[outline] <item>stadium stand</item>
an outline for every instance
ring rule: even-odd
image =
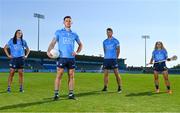
[[[46,52],[38,51],[31,51],[31,52],[28,58],[25,63],[25,70],[31,72],[52,72],[56,71],[56,60],[54,59],[49,59],[46,54]],[[76,70],[82,72],[101,72],[102,68],[103,61],[103,57],[91,56],[81,55],[77,55],[76,58]],[[3,49],[4,48],[0,48],[0,72],[8,71],[9,67],[9,60],[6,56]],[[119,69],[122,70],[126,70],[126,68],[125,59],[118,59]]]

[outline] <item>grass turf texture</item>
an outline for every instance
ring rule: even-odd
[[[117,93],[117,87],[115,77],[113,74],[110,74],[108,92],[100,92],[103,87],[103,75],[98,73],[76,73],[75,82],[76,82],[75,93],[78,100],[71,100],[67,99],[68,90],[67,85],[67,74],[64,74],[62,82],[62,86],[60,92],[60,100],[56,101],[52,101],[52,97],[54,96],[54,85],[55,73],[25,73],[25,93],[19,93],[18,77],[16,73],[12,86],[12,92],[7,94],[6,90],[7,86],[7,81],[8,73],[0,73],[0,112],[6,111],[11,112],[180,112],[180,85],[179,83],[180,79],[180,75],[170,75],[171,87],[174,93],[170,95],[165,92],[166,90],[162,76],[160,76],[160,93],[158,94],[154,93],[153,77],[151,74],[147,75],[141,74],[122,74],[123,84],[123,92],[120,94]]]

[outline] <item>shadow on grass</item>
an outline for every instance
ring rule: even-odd
[[[55,100],[54,102],[52,97],[50,98],[43,98],[43,100],[39,101],[26,103],[22,103],[10,105],[0,107],[0,110],[5,110],[9,109],[22,108],[31,106],[43,104],[47,103],[56,102]],[[100,94],[101,91],[94,91],[90,92],[80,93],[76,94],[76,97],[80,97],[92,95],[96,95]],[[68,98],[64,98],[69,96],[66,95],[61,95],[59,100],[56,101],[66,100],[70,100]]]
[[[127,94],[126,97],[139,96],[149,96],[161,94],[164,94],[165,92],[156,93],[154,92],[149,91],[145,92],[133,93]]]
[[[85,92],[76,94],[76,97],[82,97],[86,96],[97,95],[102,94],[102,91],[92,91],[90,92]]]
[[[7,93],[7,91],[1,91],[0,94]]]
[[[4,106],[0,107],[0,110],[5,110],[9,109],[22,108],[27,107],[35,105],[43,104],[46,103],[53,102],[52,98],[51,100],[41,101],[34,102],[26,103],[22,103],[11,105]]]

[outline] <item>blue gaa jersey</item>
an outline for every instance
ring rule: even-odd
[[[13,58],[21,57],[25,56],[24,46],[26,48],[28,48],[27,44],[25,40],[21,41],[21,39],[17,39],[17,44],[13,44],[13,38],[12,38],[8,41],[7,45],[10,49],[10,53]]]
[[[166,60],[168,57],[167,51],[164,49],[160,49],[162,50],[154,50],[152,54],[152,57],[155,62],[159,62],[160,61]]]
[[[107,38],[107,39],[103,41],[104,55],[104,59],[117,59],[117,50],[116,52],[117,49],[120,45],[118,40],[113,37],[111,39]]]
[[[78,35],[70,30],[71,31],[67,31],[64,27],[63,29],[59,30],[56,31],[55,34],[56,41],[58,42],[58,47],[60,54],[60,58],[73,58],[75,57],[71,54],[74,52],[74,45],[75,41],[78,43],[80,43],[80,40]]]

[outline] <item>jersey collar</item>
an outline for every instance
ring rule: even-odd
[[[111,38],[106,38],[109,40],[111,40],[115,37],[112,36]]]
[[[67,30],[65,29],[67,28],[63,28],[62,30],[67,32],[71,32],[72,32],[71,28],[69,31]]]

